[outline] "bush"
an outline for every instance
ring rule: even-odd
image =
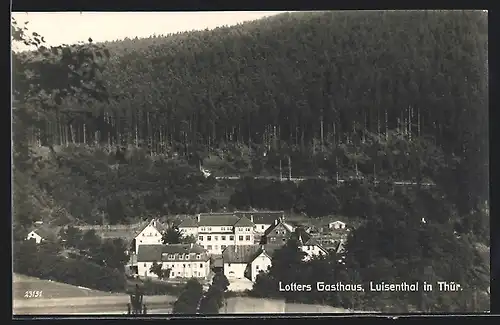
[[[115,269],[100,266],[85,260],[68,258],[61,256],[50,254],[40,251],[30,243],[20,243],[15,245],[16,252],[14,255],[14,272],[43,279],[48,279],[65,283],[77,286],[82,286],[97,290],[119,292],[123,292],[125,288],[125,279],[124,274]]]

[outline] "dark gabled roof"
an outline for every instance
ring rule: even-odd
[[[194,228],[198,227],[198,224],[196,219],[192,218],[188,218],[184,220],[179,224],[176,226],[179,228]]]
[[[253,220],[254,225],[255,224],[271,224],[277,219],[284,216],[284,211],[236,211],[235,214],[241,216],[246,216],[248,219]]]
[[[156,229],[161,233],[163,233],[166,229],[166,227],[158,220],[154,219],[146,223],[141,226],[135,231],[135,235],[134,238],[138,236],[142,231],[150,225],[152,225],[156,220],[156,225],[153,227]]]
[[[269,235],[278,225],[283,224],[284,228],[289,232],[291,233],[292,232],[288,225],[282,220],[284,219],[276,219],[274,223],[273,223],[265,230],[264,235],[265,236]]]
[[[230,245],[224,249],[223,254],[223,263],[240,263],[247,264],[253,261],[262,251],[260,245],[240,245],[236,246],[234,245]]]
[[[167,245],[139,245],[138,249],[137,260],[139,262],[168,261],[168,259],[162,258],[164,254],[173,254],[171,255],[180,254],[203,254],[207,252],[204,248],[196,244],[171,244]],[[207,260],[209,255],[205,254],[203,260]],[[174,260],[182,260],[177,258]],[[189,259],[184,261],[190,261]]]
[[[236,227],[254,227],[254,223],[250,221],[250,220],[245,217],[241,217],[234,225]]]
[[[199,219],[198,226],[204,227],[209,226],[233,226],[239,219],[238,217],[231,213],[219,213],[215,214],[200,214]]]
[[[198,226],[204,227],[209,226],[233,226],[252,227],[255,225],[251,221],[244,217],[238,216],[232,213],[211,213],[209,214],[200,214],[199,219]]]

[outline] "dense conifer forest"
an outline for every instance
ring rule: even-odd
[[[247,208],[280,209],[305,214],[313,218],[333,214],[357,217],[376,225],[379,219],[427,218],[439,225],[435,233],[461,233],[462,239],[489,245],[488,174],[488,56],[487,16],[480,11],[338,12],[287,13],[230,27],[114,41],[101,44],[85,44],[13,54],[14,74],[14,234],[18,239],[34,220],[42,219],[63,225],[70,223],[128,223],[153,215],[189,214],[199,212]],[[298,183],[251,178],[273,176],[282,175],[321,177]],[[362,251],[362,238],[367,226],[353,237],[352,251]],[[415,186],[396,190],[392,181],[414,181]],[[241,175],[237,181],[219,181],[212,176]],[[211,177],[203,177],[201,166],[213,172]],[[40,47],[40,35],[33,33],[33,42]],[[383,257],[395,263],[388,252]],[[409,235],[421,236],[413,229]],[[435,184],[430,190],[424,183]]]

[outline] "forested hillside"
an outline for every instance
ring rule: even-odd
[[[411,139],[424,136],[441,148],[448,157],[456,156],[462,161],[457,166],[454,188],[465,189],[460,201],[466,204],[465,211],[477,202],[466,193],[474,193],[484,198],[487,194],[487,22],[485,14],[469,11],[442,12],[342,12],[288,13],[253,22],[211,30],[112,42],[105,45],[113,56],[102,73],[102,79],[108,88],[117,98],[108,103],[77,104],[68,99],[60,106],[56,117],[42,126],[39,135],[32,138],[43,144],[92,143],[99,141],[110,146],[131,144],[144,147],[153,154],[175,151],[182,155],[206,156],[228,146],[249,147],[239,150],[239,155],[261,155],[266,152],[268,158],[292,156],[293,169],[300,172],[318,164],[310,161],[313,156],[326,154],[337,169],[341,169],[344,152],[335,154],[333,149],[365,141],[364,133],[369,132],[384,136],[394,129],[398,129]],[[392,169],[372,162],[362,170],[365,174],[384,174]],[[348,147],[353,160],[363,161],[363,153]],[[389,175],[404,178],[408,175]]]

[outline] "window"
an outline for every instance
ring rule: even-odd
[[[215,245],[214,248],[216,251],[218,249],[218,245]]]
[[[144,263],[144,267],[147,267],[147,263]]]
[[[143,238],[145,235],[143,232],[142,234]]]
[[[263,225],[261,225],[261,229],[264,229],[266,227]]]
[[[177,275],[180,276],[181,272],[178,272]]]
[[[207,250],[212,250],[212,246],[210,245],[208,245],[207,248]]]
[[[234,240],[234,236],[229,236],[229,240],[232,241]]]
[[[201,255],[200,257],[200,254],[197,254],[196,257],[196,259],[200,259]]]
[[[203,236],[199,236],[199,240],[202,241],[203,241]]]
[[[240,235],[239,238],[240,241],[243,241],[243,236]]]
[[[231,267],[231,263],[228,263],[228,267]]]
[[[191,264],[189,262],[187,265],[188,268],[191,268]]]
[[[179,254],[179,259],[183,259],[183,255],[181,254]]]
[[[286,238],[282,238],[282,241],[285,242],[286,242]]]
[[[171,254],[167,257],[170,259],[174,259],[174,255],[172,254]]]
[[[225,231],[225,227],[221,227],[221,231]]]
[[[248,235],[244,238],[246,238],[246,241],[250,241],[251,240],[249,235]]]
[[[203,264],[201,262],[199,267],[202,268],[203,268]]]
[[[275,242],[276,240],[276,238],[274,237],[272,237],[270,238],[271,242]]]
[[[203,227],[202,226],[201,231],[205,231],[205,228]]]
[[[250,231],[251,229],[250,228],[246,228],[246,231]]]
[[[213,229],[210,227],[208,227],[208,231],[211,231]]]
[[[218,236],[214,236],[214,240],[217,241],[218,240]]]
[[[155,235],[155,237],[158,236],[158,233],[155,233],[154,237]]]
[[[221,236],[221,240],[224,240],[222,241],[226,240],[226,236]]]
[[[183,264],[183,268],[187,267],[186,266],[186,264]]]
[[[256,266],[256,270],[259,270],[259,266],[257,264]]]
[[[189,260],[189,254],[185,254],[185,259],[188,260]]]
[[[207,241],[211,241],[211,236],[207,236]]]
[[[142,243],[142,240],[138,241],[141,243]]]
[[[221,250],[224,250],[226,247],[226,245],[221,245]]]

